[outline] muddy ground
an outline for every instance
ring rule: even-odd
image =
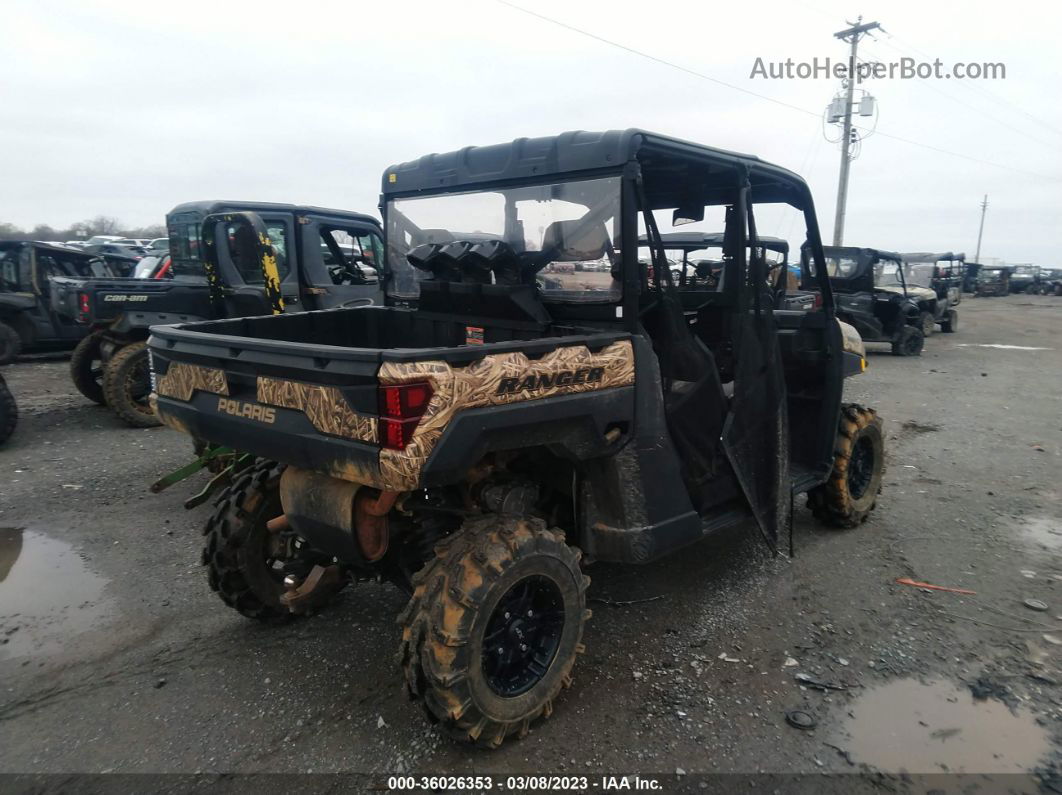
[[[918,360],[872,353],[868,373],[849,381],[847,398],[876,407],[887,420],[888,468],[879,507],[864,527],[843,533],[819,528],[799,501],[793,560],[769,555],[750,529],[731,532],[645,568],[591,567],[593,611],[573,686],[528,737],[493,752],[474,751],[437,736],[404,694],[395,660],[402,595],[390,586],[359,585],[321,614],[281,628],[264,628],[225,608],[209,589],[199,562],[201,529],[210,508],[182,509],[193,483],[151,496],[147,484],[190,458],[188,440],[169,429],[133,430],[72,391],[63,356],[27,358],[4,371],[24,413],[15,437],[0,451],[0,659],[0,773],[357,771],[382,776],[404,772],[680,775],[669,786],[687,789],[699,773],[944,772],[1006,773],[1035,772],[1053,788],[1062,711],[1062,298],[1013,296],[962,301],[958,334],[935,334]],[[896,585],[902,577],[977,592],[967,595]],[[815,728],[796,729],[785,722],[792,709],[808,713]],[[797,673],[840,688],[824,691],[798,683]],[[876,787],[870,776],[845,782],[846,790]],[[1023,605],[1030,598],[1046,604],[1044,612]],[[651,600],[618,607],[606,601]]]

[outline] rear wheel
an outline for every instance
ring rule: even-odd
[[[883,423],[874,410],[855,404],[843,406],[835,446],[834,467],[827,482],[808,493],[808,505],[817,519],[825,524],[840,528],[853,528],[864,522],[876,503],[884,472],[884,446]]]
[[[100,351],[101,335],[98,331],[83,338],[74,349],[70,362],[70,370],[73,383],[80,393],[87,398],[101,405],[106,405],[102,384],[103,374],[103,364]]]
[[[398,620],[404,629],[399,655],[411,697],[421,703],[430,718],[458,740],[496,748],[509,735],[525,736],[532,721],[551,715],[555,697],[572,682],[571,670],[579,653],[584,624],[590,613],[586,608],[586,591],[590,580],[580,572],[580,551],[567,545],[561,531],[550,531],[540,519],[491,515],[466,522],[461,530],[436,545],[436,556],[414,576],[414,595]]]
[[[6,323],[0,322],[0,365],[4,364],[8,364],[14,361],[20,353],[22,346],[22,339],[16,330]]]
[[[892,343],[892,354],[899,356],[918,356],[922,352],[924,345],[924,336],[921,329],[917,327],[909,325],[904,325],[896,335]]]
[[[18,414],[18,410],[13,396],[9,390],[3,377],[0,375],[0,444],[4,443],[12,434],[17,423]]]
[[[149,359],[146,343],[142,341],[129,344],[117,350],[104,367],[103,376],[103,392],[107,403],[121,419],[131,426],[142,428],[154,427],[161,424],[148,401],[151,390]]]
[[[929,312],[920,312],[919,324],[924,337],[930,336],[935,332],[936,321],[934,315]]]
[[[958,315],[957,311],[953,309],[949,309],[946,314],[944,319],[941,323],[941,328],[944,333],[955,333],[958,329]]]
[[[292,615],[279,599],[285,591],[283,580],[285,575],[284,564],[296,559],[295,537],[291,532],[271,533],[266,522],[284,513],[280,502],[279,481],[284,467],[273,462],[259,462],[239,477],[222,494],[204,530],[206,540],[203,552],[203,563],[207,566],[209,585],[226,604],[247,617],[272,624],[286,622]]]

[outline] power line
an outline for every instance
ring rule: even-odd
[[[495,0],[500,4],[517,11],[608,45],[687,74],[816,118],[821,120],[821,113],[804,108],[736,85],[601,36],[586,30],[547,16],[504,0]],[[956,152],[882,131],[878,129],[875,134],[917,147],[1024,175],[1030,177],[1052,181],[1059,181],[1058,177],[1032,172],[987,160]],[[852,125],[857,129],[869,132],[868,128]]]
[[[982,110],[945,91],[927,80],[917,80],[918,84],[939,94],[950,100],[971,110],[982,117],[986,116],[990,120],[995,122],[1042,145],[1057,150],[1058,144],[1041,139],[1022,129],[1014,126],[996,115],[987,114]],[[886,41],[882,40],[881,43],[902,54],[904,51],[897,48]],[[871,56],[876,56],[883,61],[879,54],[870,51]]]

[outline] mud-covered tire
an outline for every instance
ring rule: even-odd
[[[949,309],[941,323],[941,330],[945,333],[955,333],[958,329],[958,312],[953,309]]]
[[[148,428],[162,425],[147,399],[147,395],[150,391],[148,368],[149,361],[146,341],[140,341],[123,346],[114,353],[104,367],[103,378],[103,392],[108,406],[124,421],[133,427]],[[144,379],[148,379],[147,392],[145,392]]]
[[[936,320],[934,316],[931,312],[921,312],[919,316],[919,327],[921,330],[924,337],[929,337],[934,333],[936,326]]]
[[[857,404],[845,404],[842,409],[834,450],[834,465],[828,480],[808,493],[808,505],[816,519],[829,526],[837,528],[853,528],[864,522],[875,505],[880,492],[885,468],[883,422],[874,410]]]
[[[916,356],[920,355],[924,347],[924,335],[919,327],[908,325],[904,325],[895,336],[892,343],[892,351],[893,355],[902,356]]]
[[[260,461],[239,476],[221,495],[203,531],[205,538],[202,561],[207,568],[208,583],[225,604],[247,617],[271,624],[284,623],[293,616],[279,599],[284,592],[283,577],[275,572],[269,564],[269,547],[272,537],[265,523],[283,513],[280,500],[279,483],[284,467],[273,462]]]
[[[6,323],[0,322],[0,365],[12,363],[18,356],[22,348],[22,341],[21,337],[15,329]]]
[[[13,433],[17,424],[18,414],[17,406],[13,396],[9,390],[3,377],[0,375],[0,444],[3,444]]]
[[[102,336],[100,332],[95,332],[83,338],[75,348],[71,356],[70,365],[70,372],[73,383],[79,392],[88,399],[100,405],[106,405],[102,382],[104,370],[100,350]]]
[[[581,551],[566,544],[563,533],[548,529],[540,519],[494,515],[468,520],[459,531],[437,544],[433,559],[413,577],[414,593],[399,619],[403,634],[398,655],[411,699],[420,702],[430,719],[457,740],[491,748],[499,746],[509,735],[524,737],[535,720],[550,717],[557,694],[572,683],[572,666],[583,649],[581,641],[585,621],[591,616],[585,601],[589,580],[580,570]],[[528,614],[536,622],[548,612],[553,618],[540,626],[550,627],[555,645],[548,662],[542,662],[536,653],[523,653],[535,662],[526,690],[503,696],[484,665],[487,630],[498,619],[494,608],[531,582],[553,594],[553,607]],[[564,616],[560,628],[556,629],[557,615]]]

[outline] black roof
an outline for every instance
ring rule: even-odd
[[[713,233],[693,231],[683,232],[662,233],[660,236],[665,248],[691,250],[695,250],[712,246],[722,246],[724,242],[724,233]],[[756,239],[767,250],[784,253],[789,253],[789,244],[787,240],[771,237],[760,236]],[[649,242],[645,235],[639,238],[639,244],[645,245]]]
[[[68,247],[56,242],[42,241],[20,238],[10,239],[0,240],[0,248],[5,248],[9,249],[24,246],[30,246],[47,251],[55,251],[67,255],[73,255],[87,259],[94,259],[97,255],[85,252],[78,248]]]
[[[896,252],[866,247],[847,247],[823,246],[823,252],[825,257],[837,256],[843,256],[855,259],[865,258],[869,260],[878,259],[887,259],[899,262],[903,260],[903,255]]]
[[[941,253],[923,252],[908,252],[901,255],[905,262],[936,262],[945,260],[952,261],[965,261],[965,254],[961,253],[945,252]]]
[[[638,129],[599,132],[572,131],[549,137],[520,138],[508,143],[485,146],[470,146],[450,153],[432,154],[387,168],[382,176],[382,191],[385,196],[445,191],[517,180],[547,180],[551,177],[589,172],[617,172],[629,161],[636,159],[646,162],[680,159],[699,163],[711,172],[731,172],[742,166],[749,168],[751,184],[785,186],[778,196],[763,195],[759,201],[785,201],[796,188],[801,194],[808,195],[807,186],[798,175],[753,156],[710,147]]]
[[[255,212],[282,212],[296,215],[314,213],[340,217],[350,220],[380,227],[380,223],[375,217],[366,214],[344,210],[305,205],[265,202],[230,200],[201,200],[182,203],[172,209],[167,216],[179,213],[194,212],[203,215],[222,212],[250,211]]]

